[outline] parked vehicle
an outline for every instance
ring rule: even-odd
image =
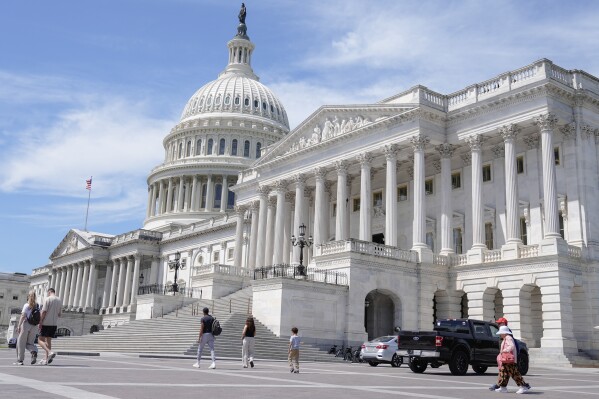
[[[376,338],[370,341],[364,343],[361,347],[361,358],[371,366],[375,367],[382,363],[386,363],[391,364],[392,367],[399,367],[403,362],[403,357],[399,356],[396,352],[398,348],[397,341],[397,336],[393,335],[389,335]]]
[[[484,374],[489,367],[497,366],[496,358],[499,353],[500,338],[496,335],[498,328],[497,323],[466,319],[448,319],[437,321],[433,331],[400,331],[397,336],[398,344],[397,355],[409,358],[410,369],[416,373],[423,373],[429,365],[434,368],[447,363],[452,375],[465,375],[470,364],[476,374]],[[526,375],[529,367],[528,347],[524,342],[516,340],[519,349],[518,356],[518,366],[522,375]]]

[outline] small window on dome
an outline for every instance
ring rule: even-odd
[[[201,144],[202,140],[200,139],[198,139],[196,144],[195,153],[196,157],[198,155],[200,155],[201,148]]]
[[[219,142],[219,148],[218,155],[223,155],[225,154],[226,142],[224,138],[221,138]]]
[[[278,107],[276,107],[276,113],[279,114],[280,112]]]
[[[219,94],[216,98],[215,104],[220,104],[221,102],[221,95]]]
[[[231,155],[233,156],[237,156],[238,139],[234,139],[232,140],[232,144]]]
[[[212,98],[210,95],[207,100],[207,105],[211,105],[212,103]]]
[[[230,104],[230,97],[228,94],[225,98],[225,104],[228,105]]]
[[[249,98],[246,97],[244,101],[244,105],[247,106],[251,105],[250,104],[250,102]]]
[[[272,104],[271,103],[270,108],[271,113],[274,113],[274,108]]]
[[[250,156],[250,141],[248,140],[247,139],[244,143],[244,157],[249,158]]]
[[[234,101],[235,106],[236,105],[240,105],[240,98],[241,97],[237,96]]]
[[[213,139],[209,139],[208,142],[207,151],[207,155],[212,155],[213,149]]]
[[[192,145],[191,141],[189,141],[187,142],[186,151],[186,155],[188,158],[191,154],[191,143]]]
[[[266,110],[267,106],[265,102],[262,102],[262,106],[263,110]]]
[[[260,158],[261,156],[261,144],[259,141],[256,145],[256,159]]]
[[[259,103],[258,100],[254,100],[254,107],[257,108],[259,107]]]
[[[203,106],[204,102],[204,97],[202,96],[200,100],[199,106],[201,106],[199,107]]]

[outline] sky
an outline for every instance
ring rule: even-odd
[[[48,263],[50,255],[71,228],[83,229],[88,196],[84,181],[93,175],[88,230],[116,235],[142,227],[145,214],[148,172],[163,161],[162,140],[177,122],[186,103],[196,90],[217,77],[227,64],[227,43],[236,33],[239,0],[109,0],[92,2],[77,0],[2,1],[0,13],[0,272],[29,272]],[[292,129],[323,104],[371,104],[420,84],[445,95],[546,57],[565,69],[580,69],[599,77],[599,1],[515,1],[301,0],[247,0],[247,33],[256,46],[251,65],[261,81],[275,92],[285,106]]]

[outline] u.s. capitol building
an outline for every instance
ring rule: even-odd
[[[599,180],[598,176],[599,79],[583,71],[562,69],[546,58],[445,96],[419,85],[373,104],[322,106],[290,132],[285,108],[275,94],[259,81],[251,66],[254,48],[244,28],[227,44],[228,64],[216,79],[199,89],[184,107],[181,119],[163,139],[164,161],[149,172],[146,219],[143,228],[115,236],[72,229],[50,256],[50,264],[32,271],[32,286],[42,294],[48,286],[55,287],[66,307],[61,327],[78,336],[91,325],[107,327],[154,316],[158,303],[164,311],[178,306],[171,293],[174,282],[185,301],[221,297],[251,286],[254,316],[278,335],[288,335],[292,325],[298,326],[305,341],[355,343],[393,331],[394,326],[404,329],[431,329],[434,319],[466,317],[488,320],[506,316],[515,335],[527,342],[533,355],[573,364],[580,355],[597,358],[599,351],[599,301]],[[298,245],[302,223],[305,227],[305,249]],[[80,319],[84,314],[87,324],[83,331]]]

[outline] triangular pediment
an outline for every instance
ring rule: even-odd
[[[86,232],[79,230],[75,229],[71,229],[52,253],[50,257],[51,259],[54,258],[72,253],[88,248],[91,246],[90,238],[92,237],[92,233]]]
[[[344,137],[348,135],[357,133],[362,130],[367,130],[399,115],[415,109],[416,105],[403,104],[399,105],[376,104],[372,105],[338,106],[322,106],[284,138],[267,149],[261,158],[254,163],[251,167],[258,167],[279,157],[284,156],[325,144]]]

